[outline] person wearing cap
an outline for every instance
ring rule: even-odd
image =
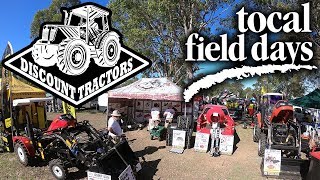
[[[120,124],[120,122],[121,118],[120,120],[121,115],[118,110],[114,110],[112,113],[110,119],[109,117],[107,128],[109,132],[109,134],[113,139],[114,140],[117,142],[119,141],[121,136],[122,136],[122,130]]]

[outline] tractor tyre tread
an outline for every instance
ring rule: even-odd
[[[102,52],[98,57],[97,61],[95,61],[96,64],[101,67],[112,67],[116,65],[120,57],[120,53],[121,49],[120,39],[119,38],[112,35],[111,36],[107,33],[106,33],[102,35],[103,37],[96,43],[99,43],[99,45],[97,45]],[[113,37],[115,37],[115,40],[118,47],[116,48],[118,48],[116,53],[118,53],[114,59],[113,58],[112,62],[109,62],[110,60],[106,58],[104,54],[108,52],[104,52],[105,43],[109,43],[108,38],[112,36]]]
[[[65,39],[59,44],[58,53],[58,57],[57,55],[58,60],[57,62],[57,66],[61,72],[65,73],[63,74],[74,75],[78,75],[78,73],[79,72],[74,72],[74,70],[71,70],[70,67],[69,63],[68,63],[66,58],[65,55],[65,51],[71,49],[67,47],[69,46],[69,44],[73,42],[71,41],[77,41],[77,39]],[[80,71],[79,74],[80,74],[84,73],[87,68],[89,67],[90,60],[91,59],[87,57],[90,56],[88,51],[84,45],[81,45],[86,53],[86,58],[88,62],[85,62],[83,66],[81,73]]]
[[[261,131],[261,130],[257,125],[256,123],[255,126],[253,130],[254,131],[256,132],[253,132],[253,140],[254,142],[258,142],[260,137]]]
[[[25,166],[31,166],[32,162],[31,164],[32,160],[31,162],[31,157],[28,152],[24,145],[20,142],[17,142],[14,147],[14,151],[18,157],[19,162]],[[19,158],[18,151],[17,153],[18,148],[21,148],[23,151],[25,157],[25,161],[23,161]]]
[[[54,159],[50,161],[49,164],[49,168],[52,174],[56,179],[61,180],[65,180],[67,177],[67,169],[64,165],[62,161],[59,159]],[[54,173],[52,168],[55,166],[58,166],[62,171],[62,175],[61,177],[57,177]]]
[[[261,157],[265,156],[264,155],[267,143],[267,138],[265,133],[261,133],[260,135],[260,139],[259,140],[261,144],[260,145],[260,150],[258,150],[258,155]]]

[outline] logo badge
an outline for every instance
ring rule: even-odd
[[[60,23],[44,23],[40,31],[40,36],[28,46],[3,61],[3,66],[29,81],[45,89],[49,92],[75,106],[80,106],[96,96],[136,75],[143,70],[150,66],[151,61],[132,50],[122,44],[122,35],[116,30],[111,27],[111,10],[93,3],[87,3],[67,9],[62,8],[63,15]]]

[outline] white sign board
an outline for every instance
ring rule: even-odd
[[[120,174],[118,178],[120,179],[118,180],[136,180],[135,176],[134,175],[130,165],[128,165],[126,169]]]
[[[109,175],[97,173],[93,172],[87,171],[87,176],[88,180],[111,180],[111,176]]]
[[[196,134],[195,143],[194,147],[195,151],[200,152],[207,152],[208,148],[209,141],[210,135],[211,134],[197,132]]]
[[[186,131],[178,130],[173,130],[173,135],[172,146],[176,148],[179,148],[184,149],[185,145]]]
[[[264,161],[264,175],[278,175],[280,174],[281,160],[281,150],[267,149],[265,150]]]
[[[230,155],[232,155],[234,147],[234,136],[232,135],[220,135],[220,143],[219,150],[221,154]]]

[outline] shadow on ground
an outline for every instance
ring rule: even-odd
[[[82,171],[78,170],[80,171],[70,172],[69,172],[67,180],[68,178],[68,180],[77,179],[81,179],[87,177],[87,172],[86,171]]]
[[[153,146],[148,146],[143,149],[144,150],[136,151],[135,154],[138,158],[139,157],[143,158],[145,155],[149,155],[154,153],[160,149],[164,149],[165,147],[166,146],[161,146],[157,147]]]
[[[150,161],[142,163],[142,169],[139,173],[138,175],[138,179],[145,180],[156,179],[158,179],[153,176],[155,176],[157,171],[158,171],[158,167],[157,169],[159,162],[160,164],[161,159],[156,159],[158,160]]]
[[[240,138],[236,130],[235,129],[234,136],[234,146],[233,153],[238,149],[237,145],[240,141]]]

